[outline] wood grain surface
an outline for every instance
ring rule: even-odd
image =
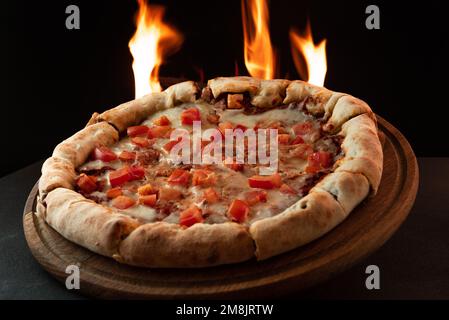
[[[81,292],[87,295],[100,298],[198,299],[247,298],[275,297],[291,292],[297,292],[334,276],[358,262],[381,246],[396,231],[407,216],[414,202],[418,187],[419,173],[415,156],[408,142],[400,132],[385,120],[378,116],[379,128],[383,136],[384,160],[384,171],[378,194],[365,200],[341,224],[324,236],[305,246],[261,262],[253,260],[238,264],[198,269],[145,269],[122,265],[111,259],[93,253],[65,239],[34,214],[37,191],[37,183],[30,194],[24,210],[23,222],[25,235],[32,254],[47,271],[63,282],[69,276],[65,272],[67,265],[76,264],[80,267],[81,285]]]

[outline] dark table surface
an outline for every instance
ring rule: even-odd
[[[449,299],[449,158],[419,158],[420,184],[415,204],[409,216],[402,226],[384,246],[359,264],[328,281],[304,292],[285,296],[289,298],[335,299]],[[39,177],[42,161],[0,179],[0,299],[84,299],[84,297],[74,290],[68,290],[40,267],[31,254],[27,246],[22,227],[23,208],[29,192]],[[380,290],[367,290],[365,286],[365,267],[374,264],[380,268]]]

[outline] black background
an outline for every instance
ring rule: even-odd
[[[3,139],[0,176],[48,156],[57,143],[80,129],[94,111],[102,111],[133,98],[134,86],[128,42],[135,30],[133,18],[137,8],[136,2],[131,0],[109,1],[72,1],[16,1],[2,5],[2,43],[6,43],[2,51],[8,54],[2,60],[3,97],[0,128]],[[348,92],[367,101],[375,111],[399,128],[409,140],[418,156],[449,156],[446,113],[448,108],[448,44],[449,34],[446,20],[449,13],[443,9],[443,1],[408,2],[402,1],[319,1],[270,1],[271,35],[273,45],[278,49],[280,65],[279,77],[298,78],[290,54],[288,31],[291,26],[303,29],[309,16],[315,41],[327,38],[328,72],[325,85],[332,90]],[[233,75],[236,61],[242,74],[246,74],[243,62],[243,43],[240,6],[240,1],[178,1],[151,1],[166,5],[166,20],[183,33],[185,40],[181,50],[169,58],[160,75],[199,79],[198,68],[203,68],[206,78],[222,75]],[[65,26],[65,8],[70,4],[77,4],[81,12],[81,30],[67,30]],[[380,7],[381,30],[367,30],[365,26],[365,9],[371,3]]]

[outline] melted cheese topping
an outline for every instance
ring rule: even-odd
[[[159,137],[151,147],[159,152],[159,163],[147,166],[145,180],[125,183],[122,187],[123,194],[136,200],[136,204],[128,209],[120,210],[125,214],[145,222],[151,222],[160,220],[172,223],[179,223],[179,213],[194,204],[201,209],[205,218],[205,223],[222,223],[230,220],[227,213],[231,202],[235,199],[245,200],[246,193],[259,189],[249,188],[248,177],[258,174],[259,165],[245,165],[243,172],[237,172],[222,164],[213,166],[213,170],[217,177],[217,182],[213,187],[219,195],[220,201],[209,205],[203,198],[205,187],[195,186],[182,187],[168,184],[167,177],[173,169],[171,161],[163,147],[170,139]],[[155,119],[165,116],[169,119],[172,128],[182,128],[192,132],[192,126],[181,125],[181,114],[183,110],[192,107],[198,108],[201,114],[202,130],[218,126],[209,122],[206,117],[213,111],[220,117],[220,122],[229,122],[235,125],[242,125],[248,128],[261,127],[267,127],[270,123],[279,122],[290,137],[294,137],[292,126],[299,123],[309,122],[313,124],[312,132],[303,136],[304,140],[308,143],[313,143],[319,139],[320,125],[313,117],[293,108],[273,109],[259,114],[251,115],[245,114],[242,109],[236,110],[221,110],[203,102],[185,104],[181,107],[174,108],[160,111],[150,116],[141,124],[152,127]],[[256,221],[278,214],[293,204],[301,198],[301,190],[311,175],[303,173],[308,161],[296,156],[292,152],[297,146],[284,146],[280,145],[278,169],[283,178],[283,182],[295,189],[299,193],[294,195],[283,193],[278,189],[267,190],[267,203],[261,202],[251,206],[250,213],[244,224],[248,225]],[[152,208],[138,203],[137,187],[146,183],[150,183],[158,188],[170,188],[178,190],[181,195],[178,200],[169,201],[165,203],[168,214],[159,214],[160,207]],[[124,164],[119,160],[106,163],[99,160],[94,160],[86,163],[79,167],[77,171],[84,172],[98,170],[97,178],[103,185],[103,191],[96,191],[90,195],[97,201],[105,205],[112,206],[111,200],[107,199],[106,193],[111,187],[109,180],[110,169],[120,169]],[[145,149],[141,149],[132,143],[130,138],[125,137],[109,148],[118,155],[124,150],[136,152],[145,152]],[[321,143],[322,148],[327,148],[325,143]],[[137,159],[132,164],[140,164]],[[158,174],[165,171],[169,174]]]
[[[299,112],[290,108],[284,109],[273,109],[259,114],[251,115],[244,114],[241,109],[233,110],[227,110],[221,114],[220,121],[223,122],[228,121],[234,124],[240,124],[245,126],[249,128],[254,128],[258,123],[279,121],[284,123],[288,126],[296,123],[300,123],[312,120],[312,117],[304,114],[303,112]]]

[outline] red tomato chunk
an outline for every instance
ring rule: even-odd
[[[139,166],[133,166],[131,167],[126,167],[110,172],[109,176],[109,180],[112,187],[114,187],[119,186],[129,181],[136,180],[143,178],[145,176],[145,172],[143,168]]]
[[[133,206],[135,204],[135,200],[127,196],[124,196],[122,195],[117,197],[112,200],[112,205],[117,208],[120,209],[126,209]]]
[[[105,162],[109,162],[113,161],[117,159],[117,156],[113,151],[106,147],[102,146],[98,147],[96,147],[93,152],[93,158],[96,160],[100,160]]]
[[[201,120],[200,113],[198,109],[193,107],[183,111],[181,114],[181,123],[184,125],[192,125],[193,123],[193,121],[199,121]]]
[[[121,152],[119,156],[119,159],[123,161],[132,161],[136,159],[136,154],[137,153],[124,150],[124,151]]]
[[[154,207],[156,204],[157,200],[157,196],[156,194],[153,194],[149,195],[144,195],[139,197],[139,203],[147,206]]]
[[[160,126],[165,126],[170,125],[170,120],[164,115],[159,118],[153,121],[154,124]]]
[[[306,169],[307,174],[308,173],[314,173],[319,171],[322,169],[329,168],[332,163],[332,156],[330,152],[323,151],[319,151],[313,153],[308,156],[308,165]]]
[[[89,176],[83,173],[79,176],[79,177],[76,182],[81,191],[85,192],[86,193],[91,193],[97,190],[96,177],[94,176]]]
[[[197,223],[203,222],[204,220],[201,209],[194,205],[193,206],[186,210],[180,213],[179,224],[186,227],[189,227]]]
[[[245,221],[249,212],[249,208],[248,204],[244,201],[237,199],[235,199],[231,204],[228,210],[228,213],[231,218],[236,221],[241,223]]]
[[[141,125],[137,126],[132,126],[127,128],[127,132],[128,136],[132,137],[141,136],[145,136],[148,134],[149,128],[149,127]]]
[[[253,188],[269,189],[278,188],[281,186],[282,182],[280,175],[278,173],[268,176],[258,176],[258,175],[248,178],[249,186]]]
[[[175,169],[168,179],[168,182],[171,184],[177,184],[186,186],[189,182],[190,174],[188,171],[181,169]]]

